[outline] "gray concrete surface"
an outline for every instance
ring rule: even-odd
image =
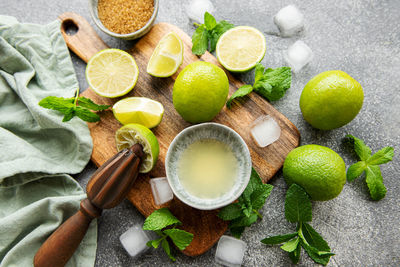
[[[363,178],[346,184],[340,196],[332,201],[313,203],[313,225],[326,239],[336,254],[329,262],[329,266],[400,266],[400,200],[399,161],[400,107],[399,80],[400,66],[400,1],[396,0],[312,0],[306,1],[284,0],[220,0],[213,1],[216,7],[216,19],[226,19],[237,25],[248,25],[256,27],[265,33],[267,44],[267,52],[263,62],[268,67],[278,67],[284,65],[282,52],[298,39],[305,41],[315,53],[315,57],[309,66],[294,76],[292,86],[284,98],[272,104],[288,117],[300,130],[303,144],[313,143],[327,146],[338,152],[348,165],[356,160],[354,153],[343,142],[343,137],[349,133],[364,139],[374,152],[388,144],[395,148],[395,160],[381,168],[388,191],[386,198],[378,202],[371,201]],[[362,110],[354,121],[342,128],[324,132],[313,129],[303,120],[298,103],[301,90],[310,78],[324,70],[340,69],[348,73],[360,82],[364,89],[365,99]],[[105,212],[99,222],[99,230],[96,266],[215,266],[214,257],[216,246],[202,256],[191,258],[178,253],[176,263],[171,263],[161,250],[153,250],[135,261],[131,260],[120,245],[118,238],[126,229],[145,218],[126,200],[116,208]],[[263,237],[295,230],[295,226],[284,219],[284,198],[286,187],[280,172],[272,181],[275,188],[262,211],[264,219],[246,230],[242,238],[248,245],[243,266],[287,266],[291,264],[288,256],[277,247],[266,247],[259,242]],[[14,0],[0,0],[0,14],[15,15],[21,22],[47,23],[55,19],[59,13],[74,11],[84,16],[93,24],[89,15],[87,1],[81,0]],[[291,38],[281,38],[277,36],[278,31],[272,21],[273,15],[282,7],[292,3],[296,4],[306,16],[306,31],[302,36]],[[191,35],[194,30],[185,14],[184,7],[187,1],[171,0],[161,0],[158,20],[175,24]],[[85,64],[76,57],[72,56],[81,88],[87,88],[84,73]],[[112,39],[96,29],[104,40],[112,47],[125,48],[135,43]],[[83,187],[96,168],[90,162],[85,170],[76,177]],[[299,266],[315,266],[313,262],[303,252]],[[252,73],[241,76],[244,81],[251,81]]]

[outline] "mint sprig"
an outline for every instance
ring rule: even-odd
[[[346,135],[346,139],[347,138],[353,143],[354,149],[360,160],[349,167],[346,175],[349,182],[353,181],[360,176],[365,172],[366,176],[366,182],[369,189],[370,195],[372,199],[377,201],[382,199],[385,197],[387,190],[383,182],[383,179],[379,165],[387,163],[391,161],[394,155],[394,149],[391,147],[385,147],[380,150],[373,155],[370,148],[364,143],[364,141],[351,135]]]
[[[167,239],[168,238],[173,242],[178,249],[183,250],[188,246],[189,246],[193,239],[193,234],[180,229],[174,228],[178,225],[182,224],[169,210],[168,208],[162,208],[157,210],[156,210],[150,215],[146,219],[143,226],[143,230],[155,231],[154,232],[161,237],[160,238],[147,242],[147,246],[151,247],[158,248],[160,244],[168,256],[173,262],[177,259],[172,255],[169,243]],[[163,229],[170,226],[173,228]]]
[[[226,104],[228,108],[230,108],[234,99],[245,96],[254,91],[266,99],[270,101],[274,101],[278,100],[283,97],[286,91],[290,88],[291,84],[291,69],[288,67],[281,67],[274,69],[270,68],[266,69],[261,63],[257,63],[255,69],[255,80],[253,85],[244,85],[237,89],[232,95],[229,99]]]
[[[334,255],[331,250],[327,242],[323,239],[321,235],[316,232],[309,223],[312,219],[312,210],[310,198],[303,188],[295,184],[291,185],[286,194],[285,205],[285,216],[288,221],[297,224],[296,232],[287,234],[273,236],[265,238],[261,242],[268,245],[282,244],[281,249],[288,252],[290,258],[294,264],[298,264],[300,257],[302,247],[312,259],[319,264],[326,265],[329,261],[330,257]]]
[[[211,53],[215,50],[218,40],[223,33],[230,29],[234,27],[234,25],[224,20],[217,22],[215,18],[209,13],[205,11],[204,18],[204,24],[200,24],[194,23],[198,27],[192,36],[192,53],[196,55],[203,55],[208,49]]]
[[[75,116],[87,122],[96,122],[100,120],[100,116],[92,111],[100,111],[108,109],[111,106],[107,105],[99,105],[93,102],[91,99],[79,96],[79,88],[76,93],[75,97],[71,98],[66,98],[53,96],[49,96],[41,100],[38,104],[43,107],[47,109],[57,110],[64,115],[62,122],[66,122],[70,120]]]
[[[257,173],[253,168],[250,179],[250,180],[243,194],[239,197],[238,202],[233,203],[221,209],[218,215],[222,220],[230,221],[229,227],[232,235],[239,239],[245,228],[250,226],[257,221],[257,219],[262,217],[258,210],[260,210],[264,205],[267,198],[270,194],[273,188],[273,186],[269,184],[263,184],[261,179]]]

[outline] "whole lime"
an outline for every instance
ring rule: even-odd
[[[294,183],[295,183],[303,187],[306,192],[310,195],[311,199],[319,201],[324,201],[332,199],[338,196],[342,190],[346,180],[346,170],[344,161],[336,152],[326,147],[318,145],[304,145],[292,150],[288,155],[285,160],[283,168],[283,174],[286,182],[289,186]]]
[[[338,70],[321,72],[310,80],[303,89],[300,99],[300,106],[304,119],[314,127],[323,130],[329,130],[341,127],[353,120],[362,108],[364,96],[362,87],[358,82],[346,73]]]
[[[227,99],[229,88],[229,81],[224,71],[215,65],[204,61],[197,61],[186,66],[179,74],[174,84],[173,91],[173,103],[176,110],[183,118],[185,120],[191,123],[198,123],[212,120],[220,111],[224,105]]]

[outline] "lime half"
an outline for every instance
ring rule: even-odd
[[[258,30],[252,27],[246,26],[241,26],[230,29],[219,38],[216,48],[216,53],[218,61],[228,70],[234,72],[243,72],[252,69],[259,62],[263,59],[266,51],[266,41],[264,35]]]
[[[163,105],[160,103],[151,99],[143,97],[129,97],[121,100],[114,104],[113,109],[112,108],[115,118],[122,124],[137,123],[145,126],[149,128],[152,128],[158,125],[161,121],[163,116],[164,110]]]
[[[144,157],[139,171],[142,173],[146,173],[150,171],[155,165],[158,158],[159,152],[159,144],[157,139],[153,132],[146,127],[142,125],[138,124],[127,124],[119,129],[116,133],[116,142],[117,150],[120,151],[126,148],[129,148],[135,144],[139,144],[143,145]]]
[[[126,94],[133,89],[138,79],[139,69],[133,57],[126,52],[118,49],[105,49],[94,55],[89,61],[86,68],[86,78],[89,85],[96,93],[104,97],[112,98],[121,96]]]
[[[147,72],[151,75],[157,77],[168,77],[174,74],[182,63],[183,61],[183,44],[181,40],[177,34],[173,32],[170,32],[163,37],[159,42],[152,55],[148,63],[147,68]]]

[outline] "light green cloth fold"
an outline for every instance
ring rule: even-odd
[[[14,17],[0,16],[0,266],[32,266],[33,258],[36,252],[49,235],[64,221],[77,211],[81,199],[85,197],[85,193],[76,181],[66,173],[79,173],[89,161],[92,148],[92,143],[86,123],[76,118],[67,123],[62,123],[62,116],[58,112],[42,108],[37,104],[41,99],[50,95],[72,97],[78,86],[77,81],[68,50],[60,32],[60,24],[57,20],[47,25],[21,24]],[[89,267],[94,265],[97,242],[97,223],[94,221],[79,248],[67,265]]]

